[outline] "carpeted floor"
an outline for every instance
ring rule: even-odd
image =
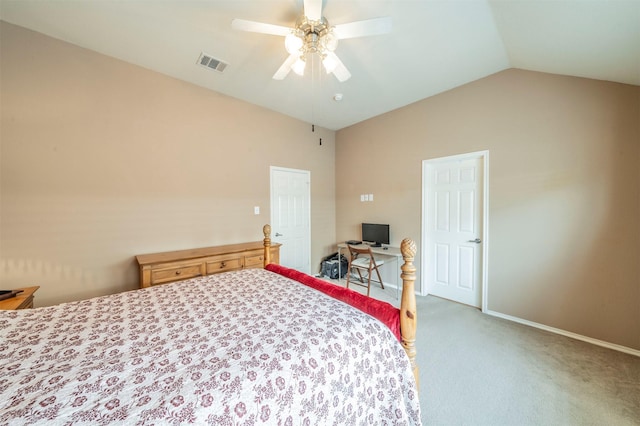
[[[434,297],[418,297],[417,306],[418,321],[417,358],[420,369],[422,418],[425,425],[617,425],[640,425],[640,358],[541,330],[483,314],[477,309]],[[378,284],[372,284],[371,296],[399,306],[394,288],[381,289]],[[354,287],[358,291],[366,294],[366,288]],[[345,286],[343,281],[333,280],[334,284]]]

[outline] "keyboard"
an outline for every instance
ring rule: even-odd
[[[346,244],[351,245],[358,245],[362,243],[361,241],[353,240],[349,240],[345,242]]]

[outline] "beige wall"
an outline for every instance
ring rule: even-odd
[[[1,23],[1,71],[0,268],[0,289],[40,284],[35,303],[40,306],[136,288],[138,282],[135,254],[260,240],[262,225],[269,222],[269,166],[311,170],[312,268],[316,268],[335,242],[335,132],[319,129],[312,133],[309,124],[5,23]],[[261,215],[254,215],[253,206],[261,206]]]
[[[640,349],[640,88],[621,84],[515,70],[509,70],[336,132],[337,234],[339,240],[359,237],[358,224],[364,220],[390,223],[394,244],[409,235],[421,244],[421,161],[428,159],[481,150],[490,150],[490,239],[488,308],[494,311],[635,349]],[[374,193],[374,202],[360,203],[360,193]]]

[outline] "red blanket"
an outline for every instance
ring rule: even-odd
[[[265,267],[266,269],[292,279],[322,292],[332,297],[350,305],[374,317],[386,325],[393,333],[399,341],[401,341],[400,324],[400,310],[392,306],[391,304],[368,297],[349,289],[338,286],[296,270],[275,264],[270,264]]]

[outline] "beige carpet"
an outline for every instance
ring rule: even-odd
[[[429,296],[417,298],[418,330],[417,347],[420,370],[422,419],[426,425],[640,425],[640,358],[483,314],[475,308]],[[381,291],[379,284],[372,284],[371,296],[399,307],[395,289],[389,288]],[[354,287],[358,291],[366,295],[366,288]],[[335,284],[344,286],[344,281],[331,280]]]

